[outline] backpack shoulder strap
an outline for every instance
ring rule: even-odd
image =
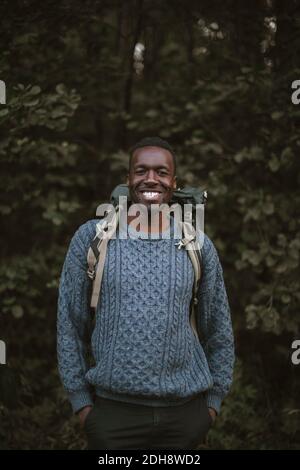
[[[193,225],[189,222],[183,222],[182,225],[184,237],[180,241],[177,245],[179,250],[183,246],[187,251],[193,266],[194,272],[193,294],[190,309],[190,321],[193,331],[200,340],[200,336],[197,328],[196,313],[196,307],[198,303],[198,298],[197,294],[201,277],[201,267],[202,257],[198,242],[196,238],[196,234]]]
[[[92,293],[90,305],[91,307],[96,309],[100,293],[103,274],[108,243],[117,229],[119,217],[118,210],[115,211],[108,211],[106,217],[97,224],[97,232],[88,251],[87,258],[88,267],[87,274],[93,282]]]

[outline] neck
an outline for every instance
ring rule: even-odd
[[[128,215],[127,220],[129,226],[135,219],[139,219],[136,221],[137,227],[137,231],[148,233],[158,233],[166,231],[170,227],[170,223],[168,218],[163,216],[163,213],[159,212],[159,216],[151,218],[151,213],[149,210],[148,215],[148,220],[143,220],[143,218],[135,215],[131,216]]]

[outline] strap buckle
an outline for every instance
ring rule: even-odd
[[[177,243],[174,244],[179,247],[177,248],[180,249],[183,247],[184,247],[190,243],[195,240],[195,236],[190,236],[186,237],[182,239]]]
[[[179,242],[175,243],[175,247],[176,246],[179,248],[177,249],[181,249],[184,245],[183,241],[181,239]]]
[[[95,278],[95,269],[90,269],[90,267],[87,271],[88,277],[92,280],[96,279]]]

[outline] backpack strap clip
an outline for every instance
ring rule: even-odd
[[[95,278],[95,269],[90,269],[89,267],[87,271],[88,277],[92,280],[96,279]]]
[[[194,240],[195,240],[196,237],[192,235],[185,237],[181,239],[178,243],[175,243],[176,246],[178,246],[178,249],[182,249],[180,248],[185,247]]]

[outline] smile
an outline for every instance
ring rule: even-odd
[[[159,197],[160,193],[161,192],[153,191],[141,191],[141,192],[143,195],[145,199],[150,199],[148,200],[154,199],[158,197]]]

